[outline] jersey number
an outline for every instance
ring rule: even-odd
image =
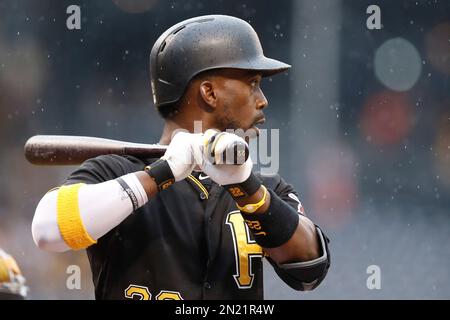
[[[126,298],[133,299],[137,298],[140,300],[151,300],[152,295],[151,294],[148,288],[149,287],[134,285],[129,285],[127,289],[125,291],[125,296]],[[156,296],[156,300],[183,300],[179,292],[165,290],[161,290],[159,294]]]
[[[244,221],[240,211],[233,211],[227,214],[226,223],[230,226],[233,238],[236,263],[236,274],[233,276],[239,289],[244,289],[251,288],[253,283],[254,275],[252,272],[251,267],[250,258],[261,258],[263,254],[262,248],[253,240],[250,239],[250,233],[248,228]]]

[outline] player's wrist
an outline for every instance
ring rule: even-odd
[[[236,204],[239,210],[247,214],[258,214],[266,212],[270,203],[270,195],[267,189],[263,184],[256,193],[246,198],[236,200]]]
[[[137,178],[141,184],[144,190],[147,195],[147,198],[150,199],[159,191],[155,181],[143,170],[144,171],[135,172],[135,174]]]
[[[155,183],[157,187],[158,191],[162,191],[166,189],[175,182],[175,178],[173,173],[167,160],[163,159],[158,159],[158,160],[149,165],[144,168],[144,170],[148,175]]]
[[[266,209],[257,214],[253,214],[242,211],[241,212],[245,222],[254,236],[254,240],[260,245],[265,248],[273,248],[278,247],[287,242],[293,235],[298,225],[299,219],[299,214],[288,204],[276,195],[276,193],[272,190],[268,189],[268,195],[270,198]]]
[[[252,196],[261,188],[262,184],[261,180],[251,171],[247,179],[242,182],[238,183],[223,185],[223,187],[227,190],[234,200],[238,201]]]

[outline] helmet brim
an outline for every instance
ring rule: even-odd
[[[275,59],[270,58],[263,56],[261,56],[255,59],[248,61],[243,61],[235,62],[222,66],[222,68],[231,68],[247,70],[254,70],[262,73],[262,76],[265,77],[271,76],[285,71],[291,67],[291,65],[285,63]]]

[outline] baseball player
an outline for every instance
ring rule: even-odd
[[[27,295],[28,289],[25,284],[25,279],[22,274],[15,259],[0,248],[0,300],[21,300],[25,299]]]
[[[141,159],[131,156],[105,155],[86,161],[66,179],[63,185],[48,192],[38,203],[32,225],[33,237],[38,247],[52,252],[86,249],[92,271],[96,299],[263,299],[263,277],[262,258],[267,258],[281,279],[296,290],[310,290],[318,286],[327,273],[330,263],[327,237],[305,214],[296,191],[278,175],[266,177],[252,171],[253,163],[251,157],[235,165],[224,160],[223,153],[247,142],[242,137],[225,131],[229,129],[249,130],[264,122],[263,109],[268,105],[260,87],[261,78],[288,70],[289,65],[264,56],[257,34],[249,24],[235,17],[220,15],[211,15],[192,18],[176,24],[161,35],[153,47],[150,56],[151,86],[155,105],[166,123],[159,143],[169,145],[162,159]],[[194,121],[201,121],[204,132],[194,134]]]

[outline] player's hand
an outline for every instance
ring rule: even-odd
[[[202,171],[218,184],[221,185],[236,184],[244,182],[251,174],[253,163],[249,155],[245,161],[245,152],[248,152],[248,146],[244,139],[234,134],[225,132],[221,132],[210,129],[203,134],[203,160],[201,166]],[[243,164],[232,164],[234,162]]]
[[[191,173],[195,166],[200,164],[202,161],[202,151],[203,135],[183,132],[178,132],[172,139],[162,159],[166,160],[169,165],[176,182],[184,179]]]

